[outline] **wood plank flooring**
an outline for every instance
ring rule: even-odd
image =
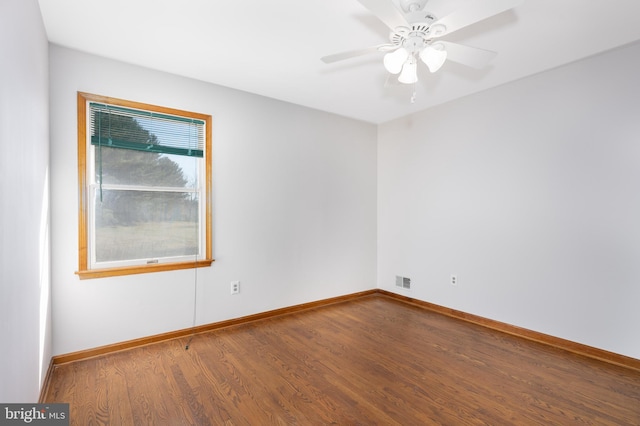
[[[377,425],[574,425],[640,425],[640,373],[454,319],[380,295],[373,296],[197,335],[185,351],[186,337],[91,359],[55,366],[45,402],[70,402],[71,425]]]

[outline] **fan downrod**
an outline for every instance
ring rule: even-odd
[[[405,13],[409,13],[416,12],[423,10],[428,0],[400,0],[400,6]]]

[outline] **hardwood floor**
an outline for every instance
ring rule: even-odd
[[[640,372],[598,361],[431,312],[381,295],[373,295],[350,301],[197,335],[185,351],[186,337],[55,367],[45,402],[70,402],[71,424],[148,425],[322,425],[329,424],[352,425],[476,425],[548,424],[557,425],[640,425]]]

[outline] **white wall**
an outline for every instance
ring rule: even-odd
[[[0,158],[0,278],[0,401],[4,403],[15,402],[36,402],[51,356],[51,337],[49,252],[48,113],[48,45],[38,5],[35,0],[3,0],[0,5]]]
[[[77,221],[76,92],[81,91],[209,114],[213,116],[214,218],[214,265],[197,270],[197,324],[203,324],[374,288],[376,283],[376,126],[221,87],[125,64],[52,45],[50,49],[51,113],[52,228],[52,278],[54,298],[54,354],[60,354],[189,327],[192,323],[195,273],[191,270],[79,281],[74,273],[77,269]],[[231,280],[241,280],[241,295],[230,296]]]
[[[412,278],[412,297],[637,358],[640,354],[638,327],[640,323],[640,149],[640,44],[634,44],[379,126],[378,173],[378,287],[393,291],[395,274]],[[451,272],[459,275],[457,288],[448,284]]]

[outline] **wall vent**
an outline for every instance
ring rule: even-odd
[[[398,276],[396,276],[396,287],[399,287],[405,289],[410,289],[411,287],[411,282],[410,278]]]

